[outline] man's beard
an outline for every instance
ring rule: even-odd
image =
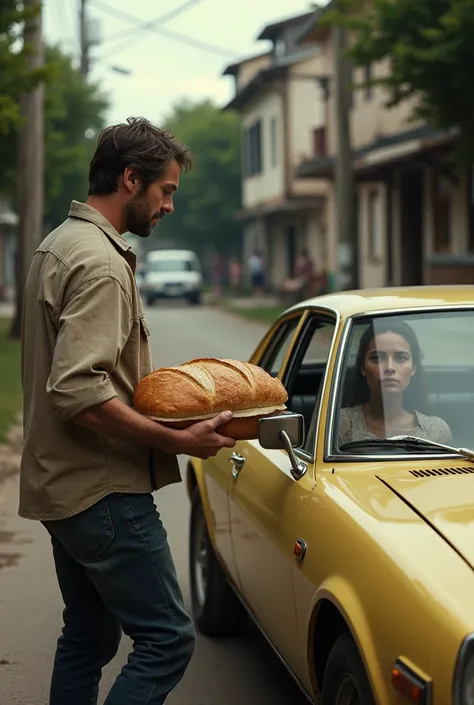
[[[152,234],[153,228],[153,220],[160,219],[165,214],[162,212],[153,214],[151,218],[149,216],[149,210],[145,194],[139,193],[132,199],[128,203],[125,210],[125,220],[126,230],[141,238],[148,238]]]

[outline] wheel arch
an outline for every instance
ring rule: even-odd
[[[336,578],[331,581],[331,590],[325,589],[318,591],[313,608],[309,625],[307,644],[310,676],[314,692],[321,693],[324,673],[331,649],[338,637],[345,633],[349,634],[353,640],[362,659],[375,701],[381,703],[389,701],[389,694],[375,646],[373,637],[361,602],[350,586],[340,579]]]

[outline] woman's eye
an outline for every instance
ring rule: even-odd
[[[381,353],[375,353],[371,355],[370,359],[374,362],[378,362],[382,361],[383,357],[383,354]]]
[[[408,361],[409,360],[409,356],[405,353],[400,353],[396,355],[396,358],[397,362],[404,363]]]

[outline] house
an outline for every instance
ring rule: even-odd
[[[325,126],[325,79],[320,48],[318,42],[307,42],[303,48],[297,44],[296,38],[313,13],[309,12],[265,26],[257,40],[272,42],[269,50],[227,66],[223,74],[234,77],[235,95],[225,108],[239,111],[242,121],[242,207],[236,215],[243,222],[244,236],[244,259],[246,263],[253,250],[260,249],[266,262],[270,287],[275,290],[279,289],[286,278],[292,276],[297,253],[306,247],[320,271],[326,268],[330,249],[327,210],[328,181],[324,178],[300,178],[296,172],[299,164],[324,152]]]
[[[18,216],[5,201],[0,200],[0,301],[11,301],[14,297],[16,277],[15,276],[15,262],[17,235]]]
[[[452,151],[456,141],[456,134],[440,132],[421,122],[408,121],[417,97],[390,109],[385,108],[386,95],[381,87],[355,89],[352,95],[350,121],[352,148],[352,165],[356,182],[357,216],[358,285],[362,288],[377,286],[458,283],[474,283],[474,211],[472,170],[452,165]],[[298,164],[296,172],[305,184],[312,178],[318,185],[324,177],[331,192],[334,187],[334,169],[337,150],[334,92],[332,88],[333,64],[331,30],[319,24],[319,14],[313,13],[296,38],[301,47],[320,45],[324,71],[328,76],[325,152]],[[360,85],[389,71],[388,61],[376,65],[353,71],[354,83]]]

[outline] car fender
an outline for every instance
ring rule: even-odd
[[[314,659],[313,645],[319,610],[324,600],[330,601],[342,617],[358,649],[365,666],[367,675],[371,686],[375,701],[381,705],[391,702],[386,683],[387,674],[383,674],[373,637],[365,612],[362,601],[350,583],[341,574],[327,578],[314,595],[308,640],[308,655],[310,659]],[[322,684],[316,684],[316,677],[313,673],[314,685],[320,688]]]
[[[187,465],[186,476],[186,484],[188,496],[191,502],[195,488],[197,487],[201,500],[205,517],[209,537],[214,550],[217,554],[215,536],[215,523],[213,519],[213,515],[206,488],[205,477],[202,460],[197,458],[190,458]]]

